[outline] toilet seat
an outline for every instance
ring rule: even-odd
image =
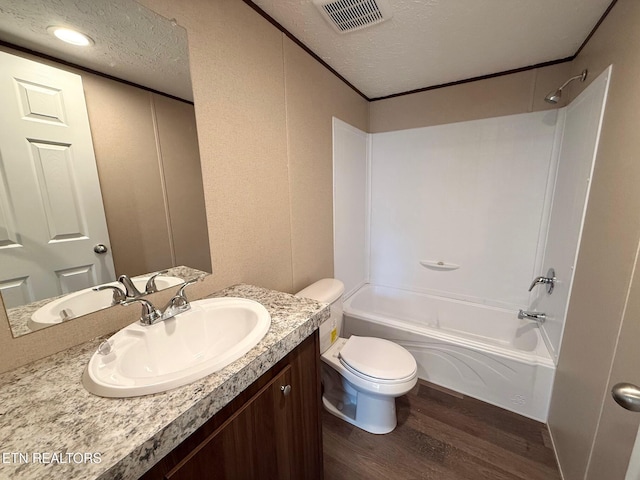
[[[416,376],[417,365],[413,356],[404,348],[390,341],[381,338],[351,336],[342,347],[338,355],[341,364],[352,373],[364,379],[379,383],[402,383]]]
[[[358,390],[372,395],[381,396],[397,397],[406,393],[414,386],[417,381],[417,366],[415,374],[407,378],[387,380],[381,380],[364,374],[352,368],[346,366],[344,361],[340,357],[341,350],[348,341],[346,338],[339,338],[325,353],[321,354],[321,358],[322,362],[339,373],[344,378],[346,382],[352,385]]]

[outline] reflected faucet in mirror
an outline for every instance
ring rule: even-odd
[[[10,318],[10,323],[13,331],[34,331],[80,317],[89,313],[116,305],[133,298],[128,297],[122,282],[112,282],[96,287],[85,289],[55,298],[18,308],[12,311],[19,311],[21,315]],[[157,291],[184,284],[185,279],[206,275],[204,272],[186,267],[175,267],[166,271],[166,275],[160,272],[150,275],[128,278],[137,291],[145,290],[141,295],[146,295],[147,285],[150,290]],[[149,283],[153,277],[153,283]]]
[[[119,276],[118,281],[124,286],[125,290],[125,294],[127,298],[138,298],[144,295],[154,293],[158,291],[158,288],[156,284],[156,278],[160,275],[164,275],[168,273],[168,270],[164,270],[159,272],[153,273],[149,279],[148,279],[144,288],[144,292],[140,292],[132,280],[125,274]]]
[[[134,299],[142,297],[144,295],[158,292],[159,290],[156,284],[156,279],[158,276],[167,274],[169,270],[164,270],[162,271],[153,273],[147,281],[143,292],[139,291],[132,279],[126,275],[120,275],[118,282],[124,287],[124,291],[120,286],[114,285],[101,285],[93,288],[92,290],[98,292],[104,290],[112,290],[113,296],[111,306],[119,304],[129,299]]]
[[[104,290],[112,290],[113,293],[111,305],[113,306],[125,301],[127,296],[125,292],[120,287],[111,285],[102,285],[93,288],[93,292],[94,291],[98,292]]]

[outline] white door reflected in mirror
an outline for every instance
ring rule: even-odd
[[[0,182],[0,202],[3,206],[0,217],[0,262],[3,266],[0,276],[0,287],[6,307],[10,308],[115,280],[113,258],[107,246],[109,239],[81,76],[6,53],[0,52],[2,71],[0,78],[0,100],[4,108],[0,120],[0,170],[5,177]],[[98,254],[93,250],[98,243],[108,249]]]

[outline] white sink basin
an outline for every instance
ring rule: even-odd
[[[148,326],[135,322],[114,335],[93,354],[83,375],[83,384],[90,393],[105,397],[130,397],[162,392],[187,384],[220,370],[247,353],[265,336],[271,324],[271,318],[267,310],[260,304],[252,300],[225,297],[207,299],[191,302],[191,309],[171,319]]]
[[[63,322],[63,317],[62,312],[65,310],[70,319],[91,313],[111,306],[112,302],[113,294],[111,290],[107,290],[96,292],[91,288],[87,288],[56,299],[48,303],[34,312],[28,322],[28,327],[33,331]],[[165,275],[156,277],[155,283],[159,291],[160,290],[178,285],[184,282],[181,278]],[[151,276],[142,276],[131,279],[139,291],[144,291],[148,280]],[[124,289],[123,285],[118,282],[112,282],[104,285],[118,286],[122,289]]]

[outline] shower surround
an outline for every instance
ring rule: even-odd
[[[513,309],[526,307],[529,299],[528,286],[540,270],[553,183],[548,179],[556,164],[553,154],[558,114],[556,110],[377,134],[372,135],[371,162],[371,232],[370,283]]]
[[[545,422],[570,291],[609,77],[608,69],[568,106],[561,109],[369,135],[334,119],[334,224],[335,276],[345,282],[345,334],[372,335],[397,341],[412,352],[419,364],[419,377]],[[556,288],[550,296],[542,286],[529,290],[532,280],[552,267],[556,268]],[[518,309],[547,313],[544,324],[518,319]]]

